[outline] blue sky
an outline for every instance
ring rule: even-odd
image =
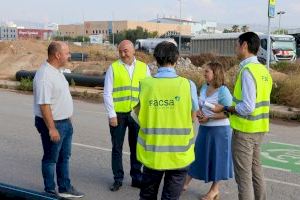
[[[113,18],[116,20],[147,20],[156,18],[157,16],[179,16],[179,0],[129,0],[125,1],[109,0],[79,0],[53,0],[49,1],[37,0],[28,0],[24,1],[18,0],[9,0],[1,2],[0,11],[0,21],[5,21],[22,20],[46,23],[49,22],[55,22],[60,24],[64,24],[80,22],[84,20],[110,20]],[[191,17],[195,20],[206,20],[215,21],[219,23],[240,24],[252,24],[267,25],[267,8],[268,0],[182,0],[182,17]],[[287,28],[296,27],[300,27],[299,19],[300,17],[300,0],[277,0],[276,11],[283,10],[287,12],[282,17],[282,27]],[[278,25],[278,16],[272,22],[274,26]]]

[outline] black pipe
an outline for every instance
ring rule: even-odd
[[[104,75],[100,77],[98,76],[91,76],[73,73],[64,73],[64,75],[66,79],[71,85],[74,80],[75,85],[79,86],[96,87],[104,87],[104,80],[105,76]],[[20,81],[23,78],[29,78],[31,81],[34,78],[36,71],[31,71],[21,70],[16,73],[16,80]]]
[[[1,183],[0,184],[0,199],[14,200],[18,199],[19,200],[61,200],[66,199],[57,196],[48,194],[46,193],[42,193],[26,189]]]

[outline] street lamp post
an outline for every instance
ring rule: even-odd
[[[283,11],[279,11],[278,10],[277,15],[279,15],[279,31],[278,31],[280,35],[281,31],[281,15],[285,14],[287,12]]]
[[[178,47],[180,53],[181,51],[181,29],[182,19],[180,18],[182,18],[181,14],[182,6],[182,0],[179,0],[180,6],[180,17],[179,22],[180,20],[179,24],[180,22],[179,27],[179,42]]]

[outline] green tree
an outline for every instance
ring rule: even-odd
[[[279,29],[281,30],[278,29],[273,32],[271,33],[276,34],[288,34],[288,31],[285,29]]]
[[[114,34],[114,42],[118,44],[118,42],[119,44],[122,40],[127,39],[133,42],[134,44],[137,39],[153,38],[158,36],[158,34],[155,30],[155,32],[148,32],[148,30],[141,27],[137,27],[136,29],[131,29],[119,32]],[[112,44],[112,33],[109,38],[109,40]]]
[[[225,28],[223,31],[223,33],[231,33],[233,31]]]
[[[90,38],[86,36],[79,36],[75,37],[67,36],[56,36],[52,39],[60,41],[79,42],[90,42]]]

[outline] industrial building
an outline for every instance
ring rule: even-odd
[[[182,19],[174,17],[170,16],[172,17],[164,17],[151,20],[151,22],[154,22],[164,24],[175,24],[180,25],[178,24],[186,25],[190,25],[191,27],[191,34],[194,35],[205,33],[216,33],[217,23],[215,22],[211,22],[203,20],[201,21],[195,21],[191,19]]]
[[[110,34],[114,33],[118,33],[125,30],[134,29],[138,27],[142,27],[150,32],[158,32],[158,35],[162,35],[166,33],[171,31],[176,32],[181,32],[182,35],[191,35],[191,26],[186,24],[178,25],[180,24],[162,23],[152,22],[134,21],[130,21],[124,20],[126,21],[85,21],[83,25],[73,25],[75,24],[67,25],[59,25],[59,29],[58,34],[61,36],[69,36],[73,37],[80,36],[98,35],[102,34],[104,39],[108,39]]]
[[[23,28],[21,29],[17,29],[18,34],[18,38],[21,39],[34,39],[47,40],[51,38],[53,36],[54,32],[52,30],[40,29],[29,29]]]
[[[0,40],[16,40],[18,38],[17,29],[16,27],[0,26]]]

